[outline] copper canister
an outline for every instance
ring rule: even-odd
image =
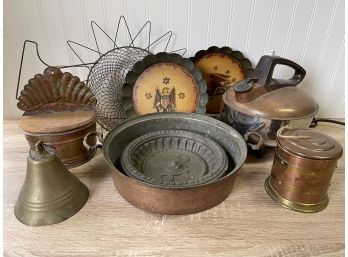
[[[343,150],[342,146],[334,139],[324,134],[307,129],[285,129],[278,133],[277,144],[271,174],[265,181],[265,188],[267,192],[272,198],[283,206],[290,209],[301,212],[316,212],[325,208],[328,204],[328,196],[327,192],[333,172],[336,167],[338,159],[342,156]]]
[[[96,113],[92,110],[87,110],[83,111],[69,111],[49,113],[43,113],[31,115],[26,115],[22,117],[20,125],[21,129],[25,132],[25,136],[30,147],[33,147],[38,141],[42,141],[46,145],[50,146],[55,149],[56,153],[62,161],[65,166],[69,168],[78,166],[86,162],[92,158],[94,154],[94,151],[88,151],[83,144],[84,137],[89,133],[96,131]],[[93,145],[97,139],[90,137],[89,139]]]

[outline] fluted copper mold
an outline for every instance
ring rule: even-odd
[[[36,74],[33,79],[32,77],[24,87],[19,97],[19,101],[16,106],[23,111],[37,111],[51,109],[49,110],[57,111],[69,109],[81,108],[81,106],[92,107],[96,104],[96,99],[90,89],[77,77],[68,72],[62,72],[58,67],[47,67],[43,74]]]
[[[39,141],[30,151],[27,161],[27,167],[26,178],[19,194],[18,199],[14,211],[15,215],[20,222],[30,226],[40,226],[53,224],[61,222],[69,218],[78,212],[83,207],[87,200],[89,195],[88,188],[75,176],[67,169],[64,166],[58,157],[52,151],[48,149]]]
[[[157,113],[144,115],[130,119],[125,123],[110,131],[106,137],[103,144],[103,152],[106,160],[112,169],[112,175],[115,186],[120,194],[128,201],[135,206],[149,212],[165,214],[187,214],[202,211],[213,207],[225,200],[232,190],[237,173],[243,164],[247,154],[247,150],[245,141],[237,131],[222,122],[204,115],[193,113],[176,113]],[[125,174],[121,166],[120,161],[123,149],[133,140],[140,136],[158,130],[184,130],[208,136],[222,147],[225,151],[228,157],[229,161],[228,169],[222,177],[216,180],[203,185],[189,186],[182,188],[169,188],[163,185],[155,185],[140,181],[130,177]]]
[[[125,149],[121,157],[121,164],[126,174],[132,177],[151,184],[162,185],[169,187],[183,187],[204,184],[217,179],[223,175],[227,168],[228,164],[227,156],[222,147],[206,136],[188,131],[176,130],[164,130],[148,133],[132,141]]]

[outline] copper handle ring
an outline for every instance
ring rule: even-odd
[[[92,132],[88,132],[90,133],[86,134],[83,140],[83,144],[87,151],[94,151],[98,148],[102,148],[103,140],[103,136],[101,132],[94,131]],[[88,142],[88,140],[91,136],[95,136],[97,139],[97,143],[94,145],[90,145]]]
[[[243,137],[248,146],[253,150],[260,150],[261,148],[264,144],[264,140],[262,136],[257,132],[252,131],[248,131],[250,132],[245,133]],[[249,141],[249,137],[253,135],[257,137],[257,142],[255,143]]]

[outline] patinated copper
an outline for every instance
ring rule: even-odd
[[[94,111],[68,111],[66,112],[43,113],[35,115],[26,115],[22,117],[20,125],[21,129],[25,132],[25,136],[30,147],[34,146],[39,141],[41,141],[48,145],[53,147],[65,166],[71,168],[82,164],[94,157],[95,151],[90,151],[83,146],[83,139],[87,134],[96,130],[96,115]],[[92,144],[96,139],[92,137],[89,138]]]
[[[329,187],[331,178],[338,160],[342,155],[343,151],[342,147],[337,141],[330,137],[321,133],[310,130],[299,129],[297,130],[284,128],[280,131],[281,133],[277,138],[277,145],[274,160],[270,177],[268,177],[265,183],[265,187],[268,194],[275,200],[287,208],[302,212],[315,212],[324,209],[328,203],[328,196],[327,191]]]
[[[49,67],[41,74],[36,74],[33,79],[32,77],[24,87],[18,99],[17,107],[22,110],[28,112],[33,112],[37,113],[51,111],[74,110],[83,108],[92,108],[96,103],[96,99],[90,89],[77,77],[68,72],[62,72],[58,67]]]
[[[42,141],[47,145],[52,146],[66,167],[72,167],[80,165],[91,159],[95,152],[88,151],[83,145],[83,139],[87,133],[95,131],[96,127],[96,115],[93,108],[96,103],[96,99],[88,87],[77,77],[68,72],[63,72],[56,67],[49,67],[41,74],[37,74],[27,82],[19,97],[18,108],[25,111],[21,120],[20,126],[25,133],[26,138],[30,147],[34,146],[38,141]],[[89,140],[95,141],[95,138],[89,138]]]
[[[247,151],[246,145],[242,137],[234,129],[218,120],[202,115],[191,113],[155,113],[132,118],[125,123],[109,132],[104,141],[103,146],[104,157],[113,170],[112,175],[115,185],[120,194],[128,201],[137,207],[150,212],[165,214],[185,214],[199,212],[210,208],[222,202],[229,194],[232,190],[235,178],[246,157]],[[133,140],[145,134],[159,130],[167,130],[174,129],[190,131],[207,135],[224,149],[229,159],[229,166],[224,176],[212,182],[202,185],[173,188],[167,187],[163,185],[154,185],[126,176],[121,166],[120,159],[124,148]]]

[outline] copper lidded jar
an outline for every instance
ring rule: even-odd
[[[330,182],[332,176],[338,160],[343,155],[343,148],[337,141],[330,137],[321,133],[306,129],[285,129],[278,132],[277,143],[271,174],[265,181],[265,188],[268,194],[276,201],[285,207],[300,212],[316,212],[324,209],[328,204],[328,196],[327,192]]]
[[[37,142],[41,141],[46,145],[53,147],[64,165],[69,168],[78,166],[90,160],[96,151],[89,151],[84,147],[83,142],[84,138],[88,133],[96,131],[96,122],[97,118],[93,107],[96,103],[96,98],[87,86],[77,77],[68,72],[62,72],[58,67],[47,67],[43,74],[37,74],[27,82],[19,96],[17,105],[19,109],[24,111],[20,124],[21,129],[25,132],[25,136],[30,147],[33,147]],[[96,139],[90,137],[91,144],[95,143]]]

